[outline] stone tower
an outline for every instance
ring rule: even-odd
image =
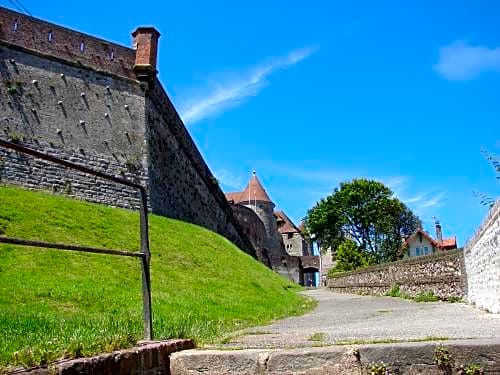
[[[285,254],[284,247],[277,228],[277,223],[274,214],[274,209],[275,205],[271,200],[256,175],[255,170],[246,188],[241,194],[239,203],[252,209],[258,216],[264,224],[267,234],[267,248],[271,256],[277,256]]]

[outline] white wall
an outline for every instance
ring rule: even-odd
[[[500,200],[498,200],[473,238],[467,244],[464,249],[465,267],[467,278],[467,300],[474,303],[479,307],[494,313],[500,313]]]
[[[409,244],[409,257],[413,257],[417,256],[416,251],[417,246],[420,250],[420,252],[418,256],[426,255],[430,255],[434,253],[435,251],[434,247],[432,244],[426,237],[422,236],[421,237],[417,233],[417,235]],[[428,250],[428,254],[424,254],[423,250],[426,246]],[[420,237],[421,238],[422,241],[420,241]]]

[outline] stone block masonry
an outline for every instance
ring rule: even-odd
[[[0,38],[2,42],[14,48],[20,47],[41,53],[48,56],[88,66],[96,70],[114,74],[132,79],[136,78],[133,68],[136,56],[135,50],[104,40],[31,17],[0,7],[0,18],[2,22],[0,26]]]
[[[347,375],[392,374],[410,375],[423,374],[430,375],[467,374],[466,369],[473,364],[483,369],[485,374],[500,374],[500,343],[498,339],[468,340],[446,341],[442,343],[431,342],[386,344],[364,344],[348,346],[330,346],[310,348],[278,349],[216,350],[190,350],[171,354],[171,375],[193,375],[202,373],[208,375],[255,375],[259,374],[288,375]],[[444,360],[439,355],[439,350],[445,350],[448,360]],[[441,365],[437,364],[437,358],[441,358]]]
[[[105,173],[125,176],[142,183],[147,184],[146,154],[142,145],[145,131],[144,90],[137,84],[129,80],[98,73],[88,68],[74,66],[16,49],[3,48],[0,52],[0,74],[2,81],[0,88],[0,138],[17,142],[60,158],[91,167]],[[1,165],[0,170],[0,180],[28,187],[62,192],[90,201],[128,208],[137,208],[139,204],[137,193],[132,189],[99,179],[86,177],[82,173],[63,168],[57,165],[0,148]]]
[[[28,370],[22,369],[18,371],[13,371],[12,374],[25,375],[42,375],[57,374],[62,375],[85,374],[103,374],[116,375],[147,374],[151,375],[160,374],[170,375],[170,355],[175,352],[194,348],[194,343],[190,340],[168,340],[161,341],[145,342],[138,346],[128,349],[116,351],[112,353],[98,355],[94,357],[69,360],[63,360],[52,364],[50,369],[44,368],[36,368]]]
[[[135,49],[127,48],[0,7],[0,137],[55,156],[88,166],[109,174],[121,175],[144,184],[148,191],[150,209],[154,213],[198,224],[225,236],[246,252],[255,257],[255,249],[234,217],[225,197],[156,76],[156,55],[159,33],[152,28],[139,28],[133,33]],[[55,166],[14,152],[0,150],[0,178],[2,182],[33,188],[52,190],[90,201],[126,208],[138,208],[138,197],[135,191]]]
[[[467,300],[482,308],[494,313],[500,313],[500,199],[494,204],[483,223],[474,236],[467,244],[464,249],[465,267],[467,275]]]
[[[435,295],[443,299],[454,297],[462,298],[466,294],[463,252],[459,250],[455,250],[428,256],[408,259],[365,268],[349,272],[341,273],[328,276],[327,286],[334,291],[338,292],[379,295],[383,295],[391,289],[394,285],[399,284],[401,292],[414,296],[422,292],[432,291]]]

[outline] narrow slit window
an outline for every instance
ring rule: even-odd
[[[114,60],[115,57],[114,50],[111,50],[110,55],[110,60]]]
[[[18,21],[17,18],[14,22],[13,27],[13,31],[17,31],[18,29]]]
[[[53,34],[51,30],[48,32],[48,35],[47,39],[48,37],[48,42],[52,42],[53,38]]]
[[[81,40],[79,49],[81,53],[83,53],[85,49],[85,43],[86,42],[82,41]]]

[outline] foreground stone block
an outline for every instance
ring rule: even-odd
[[[358,375],[371,374],[375,367],[382,368],[385,374],[403,374],[408,375],[423,374],[432,375],[455,374],[465,374],[464,368],[473,364],[481,367],[485,374],[500,374],[500,338],[492,339],[448,341],[441,343],[434,342],[338,346],[329,346],[312,348],[282,349],[215,350],[192,350],[171,354],[171,375],[216,374],[236,374],[311,375]],[[436,348],[444,348],[449,355],[449,361],[444,365],[438,366],[436,360]]]
[[[170,365],[171,374],[180,375],[187,375],[203,373],[207,375],[212,374],[239,374],[243,375],[258,374],[265,368],[266,353],[262,350],[249,349],[247,350],[193,350],[185,351],[183,355],[176,356],[174,353],[171,358],[171,367]]]

